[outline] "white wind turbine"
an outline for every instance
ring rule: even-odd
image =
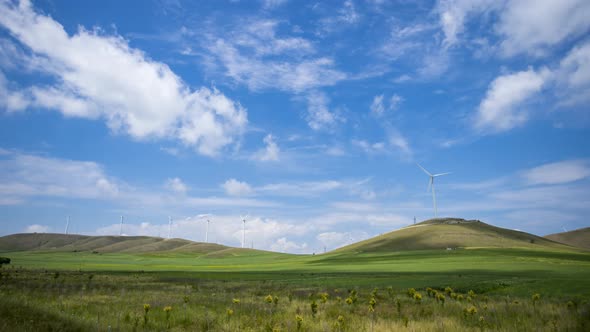
[[[429,185],[428,190],[432,189],[432,193],[434,210],[434,217],[437,218],[437,207],[436,203],[435,192],[434,181],[435,177],[451,174],[450,172],[436,174],[432,174],[425,169],[421,165],[417,164],[430,178],[429,183]]]
[[[206,226],[205,243],[208,243],[208,236],[210,221],[211,214],[203,214],[196,216],[200,219],[206,218],[207,225]]]
[[[66,218],[66,223],[65,234],[68,235],[68,232],[70,220],[70,216],[68,215]]]
[[[243,231],[242,244],[242,248],[245,248],[245,238],[246,230],[245,226],[246,222],[246,217],[247,219],[248,215],[247,213],[245,216],[240,215],[240,218],[243,223]]]
[[[123,225],[123,221],[124,219],[123,215],[121,215],[120,220],[120,231],[119,236],[122,236]]]
[[[168,232],[168,239],[170,239],[171,235],[171,230],[172,218],[173,217],[169,216]]]

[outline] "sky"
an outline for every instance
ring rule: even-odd
[[[286,0],[212,1],[153,0],[139,1],[0,1],[0,235],[24,232],[64,232],[68,215],[70,233],[94,235],[120,235],[120,216],[124,216],[123,235],[167,236],[171,217],[170,236],[204,242],[206,219],[210,219],[209,241],[231,246],[242,246],[242,215],[246,215],[246,247],[292,253],[323,252],[433,217],[432,193],[428,189],[429,178],[416,164],[433,173],[452,172],[435,180],[438,216],[477,219],[494,225],[543,235],[590,226],[590,2],[586,0],[526,0],[404,1],[355,0],[319,2]]]

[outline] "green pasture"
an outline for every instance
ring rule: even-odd
[[[12,259],[11,268],[21,268],[30,270],[79,271],[107,274],[145,273],[162,278],[233,280],[264,280],[281,283],[317,286],[332,284],[342,286],[359,285],[374,286],[395,285],[401,287],[453,286],[463,288],[476,288],[486,292],[526,294],[537,291],[556,296],[570,294],[590,298],[590,253],[556,250],[506,249],[463,249],[459,250],[429,250],[383,253],[355,253],[312,255],[294,255],[255,251],[245,251],[222,257],[209,257],[205,255],[174,253],[159,253],[141,254],[33,251],[0,253]]]

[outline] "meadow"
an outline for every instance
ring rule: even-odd
[[[9,252],[0,254],[11,258],[13,263],[3,267],[0,288],[0,329],[4,331],[268,331],[454,331],[586,331],[590,329],[590,254],[580,251],[503,249],[426,250],[386,253],[335,253],[311,256],[293,255],[246,250],[213,257],[174,253],[133,254],[77,252]]]

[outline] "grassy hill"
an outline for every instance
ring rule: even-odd
[[[335,250],[334,253],[355,252],[384,252],[418,250],[469,248],[494,248],[567,249],[574,249],[568,246],[537,236],[528,233],[496,227],[477,220],[468,220],[453,218],[440,218],[429,220],[394,231]]]
[[[567,232],[552,234],[545,236],[547,239],[565,244],[572,246],[586,249],[590,249],[590,227],[585,227],[587,228],[583,228]]]
[[[0,237],[0,251],[48,251],[71,252],[83,252],[88,251],[102,253],[144,253],[171,252],[201,254],[208,254],[227,249],[230,247],[216,244],[193,242],[188,240],[180,239],[165,239],[157,237],[139,236],[94,236],[72,235],[45,233],[26,233],[24,234],[16,234]]]

